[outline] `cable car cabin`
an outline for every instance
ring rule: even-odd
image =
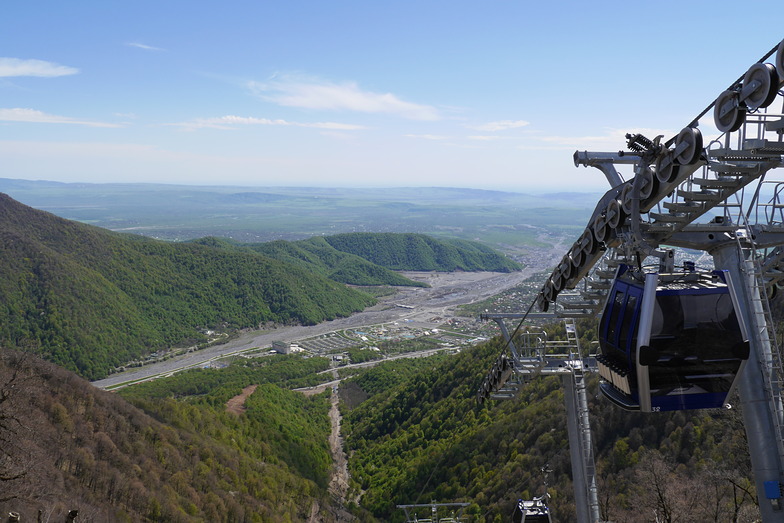
[[[663,274],[638,272],[625,265],[621,265],[607,299],[601,320],[599,336],[601,354],[597,359],[601,379],[599,388],[607,398],[624,409],[649,412],[723,407],[749,355],[749,345],[745,326],[739,319],[737,298],[728,273],[724,271]]]
[[[520,499],[514,511],[512,518],[512,523],[551,523],[549,511],[543,500],[544,496],[530,501]]]

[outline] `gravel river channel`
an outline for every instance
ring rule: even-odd
[[[93,382],[96,387],[107,389],[125,383],[143,380],[173,373],[186,368],[202,366],[215,359],[261,347],[270,347],[273,341],[293,342],[341,330],[402,320],[408,320],[413,327],[420,323],[425,326],[432,327],[426,320],[436,315],[446,319],[453,317],[455,307],[487,298],[521,283],[534,272],[530,269],[511,273],[473,272],[437,273],[433,272],[403,272],[407,277],[428,283],[430,288],[398,288],[396,295],[380,299],[376,305],[347,317],[310,326],[290,326],[264,331],[247,331],[228,342],[178,356],[161,362],[153,363],[112,375],[104,379]]]

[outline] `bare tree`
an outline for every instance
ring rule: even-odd
[[[21,418],[22,407],[19,403],[19,397],[22,393],[22,387],[26,377],[23,364],[24,355],[3,349],[0,353],[0,483],[4,486],[0,491],[0,501],[7,501],[14,498],[13,489],[8,488],[11,483],[24,477],[27,471],[27,467],[23,466],[21,456],[20,434],[24,427]]]
[[[696,514],[696,501],[701,488],[694,479],[677,471],[677,466],[657,451],[651,450],[643,454],[637,466],[637,483],[640,495],[640,505],[650,510],[650,515],[658,523],[678,523],[704,521],[702,515]]]
[[[45,432],[42,425],[40,409],[35,406],[36,398],[41,395],[42,369],[35,364],[38,358],[26,352],[0,348],[0,504],[29,497],[32,492],[37,496],[44,495],[50,486],[50,481],[40,477],[41,457],[38,447],[41,434]]]

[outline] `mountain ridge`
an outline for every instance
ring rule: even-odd
[[[189,340],[204,340],[203,329],[248,328],[271,322],[312,324],[350,314],[376,302],[372,297],[333,280],[255,253],[226,251],[195,244],[174,244],[137,236],[117,233],[66,220],[25,206],[4,195],[0,195],[0,235],[3,239],[0,269],[0,294],[7,314],[0,315],[0,340],[4,345],[32,350],[91,379],[104,376],[112,368],[156,350]]]
[[[113,369],[157,351],[206,341],[206,330],[227,331],[259,327],[266,324],[313,324],[349,315],[375,303],[371,295],[349,286],[422,285],[391,270],[517,270],[520,265],[482,245],[470,242],[438,240],[426,236],[402,233],[316,237],[298,242],[274,242],[266,244],[238,244],[217,238],[172,243],[125,233],[117,233],[30,208],[0,192],[0,297],[6,314],[0,314],[0,344],[30,350],[90,379],[102,378]],[[377,264],[363,257],[385,253]]]

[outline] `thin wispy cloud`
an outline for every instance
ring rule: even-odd
[[[24,108],[8,108],[4,109],[0,108],[0,121],[11,122],[30,123],[53,124],[68,124],[95,127],[113,128],[122,127],[121,125],[117,124],[77,119],[69,117],[49,114],[37,110]]]
[[[4,57],[0,57],[0,77],[22,77],[26,76],[41,77],[55,77],[73,75],[79,73],[79,69],[46,61],[34,59],[23,59]]]
[[[474,126],[469,126],[469,128],[485,132],[495,132],[508,130],[527,126],[530,122],[522,120],[504,120],[502,121],[496,121]]]
[[[500,138],[499,136],[487,135],[475,135],[473,136],[468,136],[469,141],[470,140],[479,141],[490,141],[499,140]]]
[[[283,78],[265,82],[249,82],[248,86],[251,91],[266,100],[283,106],[322,110],[338,110],[368,113],[380,113],[396,115],[407,119],[431,121],[441,119],[438,110],[432,106],[408,102],[391,93],[380,93],[362,90],[355,82],[335,83],[323,81]]]
[[[206,128],[225,130],[235,129],[239,126],[255,125],[274,126],[290,126],[331,130],[348,131],[361,130],[367,128],[360,125],[348,124],[336,122],[295,122],[279,119],[273,119],[227,115],[227,116],[208,118],[202,118],[180,123],[168,124],[178,126],[186,130],[194,130]]]
[[[148,51],[165,51],[165,49],[153,46],[152,46],[137,42],[129,42],[125,44],[130,47],[133,47],[141,49]]]
[[[437,141],[450,139],[450,137],[441,135],[425,134],[406,134],[405,137],[412,138],[420,139],[431,140]]]

